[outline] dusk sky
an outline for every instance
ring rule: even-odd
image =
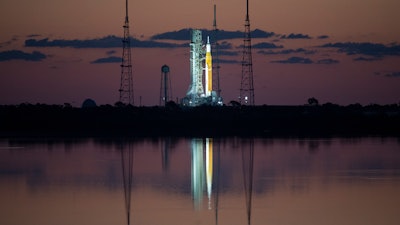
[[[304,105],[309,97],[316,97],[322,104],[328,102],[344,105],[358,103],[365,105],[373,103],[382,104],[400,103],[400,13],[400,0],[303,0],[250,0],[250,18],[251,30],[259,29],[253,34],[252,45],[256,105]],[[120,58],[122,54],[122,42],[125,1],[101,0],[51,0],[21,1],[0,0],[0,104],[40,103],[53,104],[70,103],[78,107],[87,98],[93,99],[99,104],[113,104],[119,100]],[[189,47],[190,36],[186,29],[195,28],[212,30],[213,4],[217,4],[217,22],[221,38],[219,42],[224,48],[220,56],[221,63],[220,76],[222,94],[225,104],[239,96],[243,37],[234,32],[244,30],[246,0],[221,0],[191,1],[175,0],[165,1],[155,0],[139,1],[129,0],[130,32],[133,38],[132,47],[135,104],[139,106],[139,97],[144,105],[155,105],[159,104],[161,65],[170,65],[173,99],[184,98],[190,82]]]

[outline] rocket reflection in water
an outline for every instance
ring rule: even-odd
[[[192,195],[195,209],[200,209],[202,206],[203,195],[205,184],[206,184],[207,195],[208,199],[208,209],[211,209],[212,182],[213,176],[213,143],[211,138],[206,138],[204,139],[193,139],[191,145],[192,166],[191,170],[192,184]],[[205,159],[204,156],[204,150],[205,152]]]
[[[220,155],[219,142],[215,141],[211,138],[204,138],[202,139],[193,139],[191,143],[192,168],[191,169],[192,195],[194,207],[197,211],[203,209],[202,205],[203,197],[203,193],[207,190],[208,205],[208,209],[212,210],[212,200],[214,200],[215,219],[215,223],[218,224],[219,189],[220,171]],[[240,144],[242,153],[241,157],[242,161],[243,182],[245,198],[247,224],[251,225],[252,197],[253,189],[254,155],[254,139],[246,139]],[[214,172],[213,163],[213,151],[216,150],[216,167]],[[214,199],[212,199],[213,183],[213,176],[214,174],[215,185],[214,189],[215,189]]]
[[[213,156],[212,139],[208,138],[206,138],[206,177],[208,200],[208,209],[211,209],[211,199],[212,187],[213,169]]]

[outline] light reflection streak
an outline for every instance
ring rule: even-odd
[[[171,148],[171,142],[170,138],[164,138],[166,139],[162,139],[161,148],[162,166],[163,171],[168,171],[169,167],[169,152]]]
[[[208,209],[211,209],[211,201],[212,187],[213,169],[213,143],[211,138],[206,138],[205,142],[206,146],[206,166],[207,184],[208,203]]]
[[[219,195],[220,177],[220,142],[218,141],[216,142],[214,142],[216,153],[217,153],[216,162],[217,163],[215,177],[215,215],[215,224],[218,225],[218,213],[219,199]]]
[[[192,195],[195,209],[200,209],[202,205],[203,192],[205,191],[205,185],[208,199],[208,209],[211,210],[212,208],[212,193],[213,171],[213,142],[212,138],[204,138],[202,139],[193,139],[191,143],[192,169],[191,167],[192,179]],[[204,156],[204,151],[205,153],[205,159]]]
[[[192,161],[191,166],[192,164],[191,171],[191,181],[192,196],[194,203],[195,210],[201,208],[203,195],[204,179],[205,175],[203,174],[205,173],[204,169],[203,146],[203,140],[201,139],[193,139],[191,143],[191,157]]]

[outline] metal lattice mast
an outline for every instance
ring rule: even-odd
[[[246,105],[255,105],[254,93],[253,74],[252,62],[251,43],[250,27],[249,12],[249,5],[248,0],[246,2],[246,9],[245,30],[244,43],[243,48],[242,71],[241,83],[240,94],[240,103]]]
[[[172,100],[172,95],[171,82],[169,74],[170,70],[168,66],[167,65],[163,65],[161,69],[161,77],[160,96],[160,106],[166,106],[167,102]]]
[[[119,101],[125,104],[129,104],[134,105],[133,82],[132,73],[131,50],[129,32],[128,6],[128,0],[126,0],[126,14],[124,26],[123,25],[124,31],[124,36],[122,41],[123,45],[122,61],[121,68],[121,75],[120,86],[119,93],[120,91]]]
[[[216,19],[216,6],[214,3],[214,14],[213,27],[213,31],[214,47],[212,48],[214,52],[212,53],[215,63],[213,63],[214,67],[213,69],[215,72],[215,76],[213,76],[213,86],[214,84],[213,90],[216,90],[218,98],[219,97],[221,96],[220,81],[220,75],[219,71],[220,67],[219,63],[218,50],[219,45],[218,42],[218,31]]]

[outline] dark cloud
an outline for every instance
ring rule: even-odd
[[[276,34],[273,32],[269,32],[258,29],[256,29],[251,32],[251,37],[254,38],[268,38],[273,36]]]
[[[339,43],[331,43],[325,44],[319,47],[328,48],[337,48],[338,52],[342,52],[347,54],[349,55],[353,55],[357,54],[378,57],[380,57],[392,55],[399,56],[400,54],[400,45],[393,44],[389,45],[385,45],[377,43],[373,43],[365,42],[361,43],[349,42],[343,43],[337,42]]]
[[[274,43],[262,42],[260,43],[259,43],[252,45],[252,48],[263,49],[276,49],[283,48],[283,46],[281,45],[275,45]],[[243,47],[243,46],[244,45],[240,46]]]
[[[285,60],[270,61],[273,63],[291,64],[312,64],[313,62],[312,60],[308,58],[298,57],[291,57]]]
[[[18,60],[35,61],[41,61],[46,58],[46,55],[42,53],[37,51],[33,51],[32,53],[27,53],[22,51],[16,50],[12,50],[10,51],[6,51],[0,52],[0,61]]]
[[[291,57],[285,60],[270,61],[273,63],[292,64],[324,64],[326,65],[337,64],[341,61],[336,60],[331,58],[321,59],[315,62],[308,58],[301,57],[297,57],[293,56],[295,57]]]
[[[330,37],[327,35],[321,35],[316,38],[318,39],[327,39]]]
[[[13,38],[7,41],[3,42],[0,43],[0,47],[8,46],[9,45],[18,40],[17,36],[14,36]]]
[[[338,64],[339,62],[339,61],[334,59],[328,58],[326,59],[322,59],[317,61],[317,64]]]
[[[174,31],[157,34],[152,36],[150,39],[155,40],[163,39],[164,40],[190,40],[190,33],[191,29],[182,29],[178,31]]]
[[[374,72],[374,75],[381,76],[383,76],[391,78],[400,78],[400,71],[384,71],[380,72]]]
[[[311,39],[311,37],[309,35],[305,34],[299,34],[301,33],[297,34],[292,33],[288,35],[283,35],[279,38],[284,39]]]
[[[108,36],[101,38],[97,39],[77,40],[78,39],[72,40],[66,40],[62,39],[54,40],[50,40],[47,38],[39,40],[33,39],[28,39],[24,42],[26,47],[61,47],[84,48],[118,48],[122,47],[122,38],[114,36]],[[131,47],[146,48],[164,48],[185,47],[189,44],[176,44],[160,42],[152,41],[142,41],[131,37]]]
[[[257,53],[267,55],[287,54],[300,53],[307,54],[305,55],[313,54],[316,52],[314,51],[308,50],[301,48],[297,48],[299,49],[287,49],[279,51],[274,51],[270,50],[266,51],[262,50],[257,52]]]
[[[239,55],[239,52],[235,51],[229,51],[219,50],[218,53],[218,55],[232,56],[236,56]]]
[[[188,40],[192,39],[190,33],[192,29],[186,28],[187,29],[182,29],[177,31],[173,31],[157,34],[151,37],[152,40],[161,40],[159,39],[168,40]],[[232,31],[218,30],[217,33],[218,40],[236,39],[245,37],[244,36],[244,32],[240,31]],[[268,32],[258,29],[256,29],[251,32],[251,37],[254,38],[268,38],[273,36],[276,34],[273,32]],[[204,38],[208,36],[213,37],[214,35],[214,31],[212,30],[202,29],[203,40]]]
[[[367,61],[367,62],[380,60],[383,58],[379,57],[372,57],[366,58],[368,57],[364,57],[360,56],[362,57],[358,57],[352,60],[357,61]]]
[[[241,61],[235,60],[220,59],[219,58],[219,63],[222,64],[241,64]]]
[[[233,48],[231,43],[227,42],[228,41],[224,41],[220,43],[218,43],[218,49],[231,49]]]
[[[108,55],[112,55],[116,53],[116,51],[114,50],[109,50],[111,51],[107,51],[106,54]]]
[[[388,72],[384,73],[384,76],[389,77],[393,77],[400,78],[400,71],[391,71],[393,72]]]
[[[111,56],[112,57],[100,58],[95,60],[90,63],[94,64],[109,63],[120,63],[122,62],[122,58],[121,57],[117,57]]]
[[[28,38],[38,37],[42,35],[36,34],[31,34],[29,35],[25,36]]]

